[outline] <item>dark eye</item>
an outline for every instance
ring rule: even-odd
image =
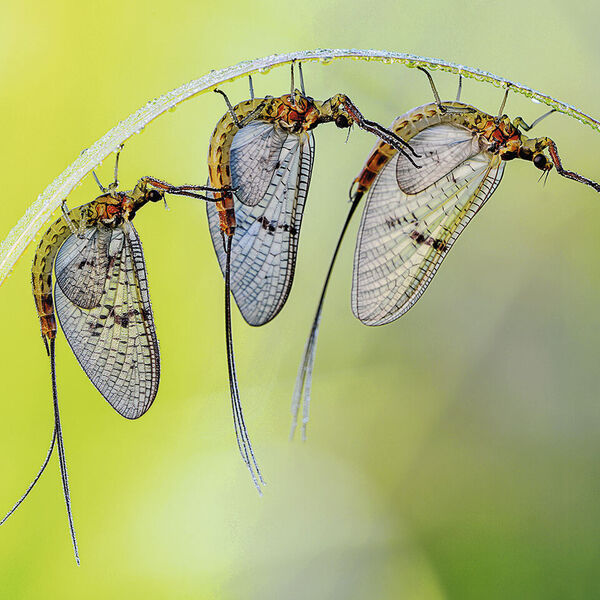
[[[533,161],[534,166],[539,169],[544,171],[547,165],[547,160],[546,156],[542,154],[537,154],[539,155],[534,156]]]
[[[349,127],[349,122],[346,116],[342,114],[336,117],[335,122],[336,126],[339,128],[345,128]]]
[[[150,192],[149,190],[147,197],[148,201],[155,202],[160,201],[162,198],[162,194],[159,192],[155,190],[151,190]]]

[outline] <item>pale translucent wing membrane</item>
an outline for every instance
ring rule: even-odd
[[[460,164],[481,151],[478,137],[471,131],[466,128],[445,124],[428,127],[409,140],[411,147],[420,157],[414,160],[420,168],[416,168],[406,156],[399,154],[396,163],[396,170],[397,184],[405,194],[416,194],[424,190],[447,174]]]
[[[55,265],[56,281],[67,298],[76,305],[82,308],[91,308],[98,305],[102,296],[109,267],[108,248],[111,237],[110,229],[89,228],[81,236],[72,235],[64,242],[57,256]]]
[[[273,174],[268,188],[262,200],[255,206],[246,206],[237,199],[237,190],[235,196],[236,229],[232,241],[231,266],[231,291],[244,318],[251,325],[257,326],[265,324],[277,315],[287,300],[293,280],[301,223],[312,170],[314,154],[314,137],[310,134],[302,136],[288,134],[280,152],[277,168]],[[226,258],[219,223],[218,213],[214,204],[209,202],[207,208],[211,236],[221,268],[224,272]]]
[[[55,285],[55,306],[63,332],[80,364],[92,382],[109,403],[123,416],[130,419],[137,418],[146,412],[156,396],[160,373],[159,351],[148,291],[147,279],[141,243],[133,225],[127,223],[121,228],[112,230],[100,226],[102,236],[108,231],[111,237],[108,247],[109,267],[100,303],[89,310],[76,305],[67,297],[59,285]]]
[[[256,206],[264,197],[268,190],[272,178],[277,171],[283,146],[289,136],[280,128],[271,123],[260,121],[253,121],[239,130],[234,137],[230,152],[230,163],[232,183],[239,201],[247,206]]]
[[[406,312],[421,296],[454,242],[472,218],[495,190],[503,174],[504,164],[498,156],[482,152],[459,165],[421,193],[409,196],[399,189],[396,179],[396,156],[385,166],[369,191],[359,230],[355,255],[352,294],[352,308],[355,316],[367,325],[381,325],[391,322]]]

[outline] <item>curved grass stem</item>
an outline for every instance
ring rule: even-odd
[[[193,80],[149,102],[118,124],[84,152],[55,179],[28,208],[25,214],[12,229],[0,245],[0,285],[4,282],[14,265],[41,228],[45,226],[61,203],[81,180],[130,137],[139,132],[160,115],[188,99],[210,91],[227,82],[258,73],[264,73],[275,67],[288,65],[294,61],[327,63],[337,60],[361,60],[376,61],[390,64],[399,63],[412,68],[420,67],[452,73],[505,88],[510,87],[513,92],[523,94],[600,131],[600,122],[575,107],[523,85],[478,69],[444,61],[440,59],[415,56],[410,54],[377,50],[347,49],[319,49],[279,54],[242,62],[237,65],[214,71],[198,79]]]

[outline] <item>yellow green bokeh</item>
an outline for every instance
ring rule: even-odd
[[[203,204],[184,198],[171,199],[168,213],[158,205],[146,208],[135,218],[145,251],[162,360],[162,380],[156,404],[138,423],[119,418],[87,380],[61,335],[57,344],[59,391],[82,566],[77,569],[72,556],[56,458],[28,501],[0,530],[0,599],[36,599],[409,599],[594,598],[599,588],[600,490],[597,465],[600,448],[598,393],[600,205],[594,191],[552,174],[544,186],[530,163],[509,164],[501,187],[457,243],[422,300],[402,320],[383,328],[362,327],[350,314],[349,297],[355,226],[343,249],[324,312],[315,373],[308,442],[288,442],[289,406],[297,367],[336,236],[347,209],[347,190],[374,142],[368,135],[324,126],[316,130],[316,161],[302,233],[296,280],[286,308],[272,324],[253,330],[235,312],[234,331],[242,398],[253,443],[268,485],[259,499],[236,449],[229,404],[222,318],[222,281],[207,232]],[[479,1],[359,3],[191,2],[37,2],[4,5],[0,29],[0,53],[3,208],[0,237],[4,237],[39,193],[85,148],[146,101],[210,70],[271,53],[320,47],[380,48],[442,58],[497,73],[571,103],[597,118],[600,114],[599,54],[596,30],[600,9],[590,2],[484,3]],[[50,442],[52,417],[48,365],[30,290],[31,246],[0,289],[3,320],[0,508],[9,508],[34,475]],[[210,95],[187,102],[130,140],[122,156],[120,178],[125,188],[147,173],[174,183],[205,183],[208,136],[224,109],[222,98]],[[346,92],[366,116],[383,123],[432,98],[424,75],[400,66],[349,61],[305,68],[308,93],[321,99]],[[553,115],[535,129],[556,140],[566,167],[598,180],[599,135],[564,115]],[[493,113],[502,100],[500,90],[467,80],[462,99]],[[282,94],[289,86],[286,68],[255,78],[256,94]],[[523,97],[510,96],[507,113],[533,121],[544,109]],[[68,199],[70,205],[83,204],[98,193],[90,177]],[[441,95],[451,99],[456,94],[456,77],[435,73]],[[240,80],[225,88],[234,102],[247,96],[247,84]],[[110,158],[98,171],[104,182],[112,176]]]

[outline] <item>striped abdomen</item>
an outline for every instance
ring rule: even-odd
[[[453,120],[451,115],[441,113],[437,105],[433,103],[416,108],[395,119],[389,129],[405,141],[409,141],[419,133],[429,127]],[[364,165],[362,170],[355,180],[357,186],[354,195],[360,197],[368,190],[379,173],[392,157],[396,154],[397,150],[383,141],[379,141],[372,150]],[[418,163],[418,158],[414,160]]]
[[[232,182],[230,167],[230,152],[233,139],[239,129],[235,123],[229,110],[217,124],[210,140],[208,155],[209,185],[215,189],[231,188]],[[232,236],[236,227],[233,193],[230,191],[214,192],[216,200],[216,208],[219,213],[221,231],[227,236]],[[235,115],[241,120],[255,109],[264,99],[255,99],[240,103],[234,107]]]
[[[56,254],[64,242],[72,233],[64,214],[48,228],[43,236],[36,250],[32,267],[32,284],[34,298],[38,315],[40,319],[43,340],[55,338],[57,327],[54,312],[52,288],[52,271]],[[86,205],[70,210],[69,217],[77,228],[82,218],[87,218]]]

